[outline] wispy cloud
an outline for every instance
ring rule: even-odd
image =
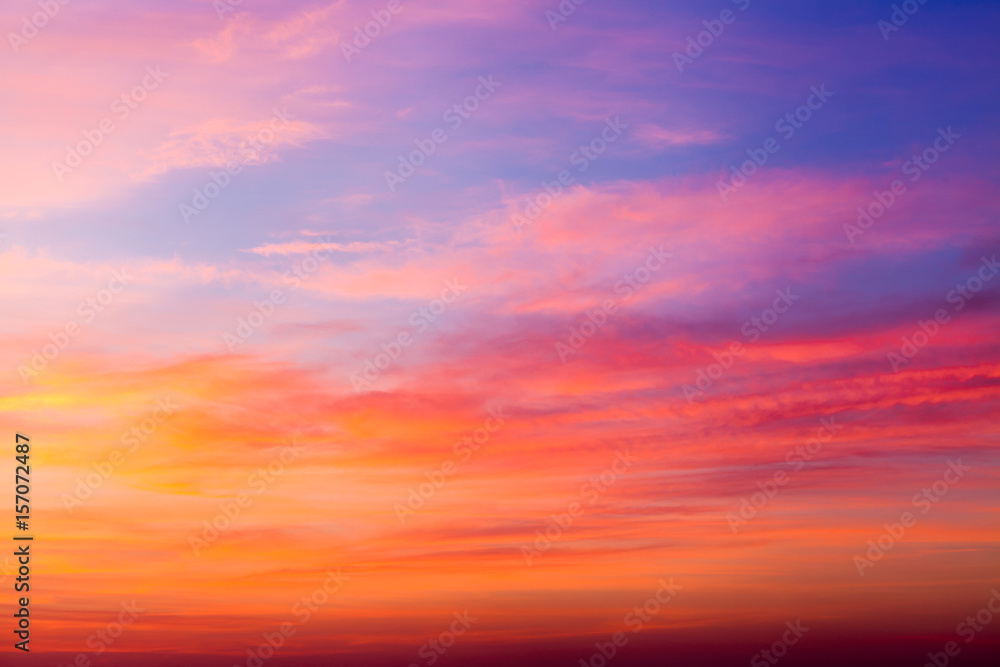
[[[302,241],[278,243],[267,244],[248,249],[244,249],[243,252],[249,252],[266,256],[275,255],[286,255],[305,254],[317,251],[332,251],[346,253],[359,253],[386,252],[399,247],[400,243],[394,241],[384,242],[361,242],[339,243],[331,242],[317,243]]]

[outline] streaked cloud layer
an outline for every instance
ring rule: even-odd
[[[72,3],[0,59],[4,121],[0,173],[0,253],[4,303],[2,409],[8,429],[32,436],[34,529],[47,561],[32,589],[40,651],[75,654],[133,598],[144,610],[109,652],[204,654],[240,660],[287,619],[298,627],[280,656],[365,656],[397,651],[403,661],[430,664],[417,651],[467,609],[477,619],[446,659],[539,645],[584,659],[623,624],[623,616],[671,579],[683,588],[622,654],[678,643],[770,645],[790,619],[810,623],[813,637],[947,642],[997,585],[999,313],[996,5],[982,2],[927,3],[886,40],[878,26],[893,10],[884,4],[584,2],[553,29],[546,15],[560,4],[536,0],[463,2],[323,3],[245,1],[220,14],[211,2]],[[682,72],[673,57],[726,8],[736,17]],[[867,567],[869,546],[908,510],[917,522]],[[343,584],[305,620],[293,608],[339,570]],[[0,8],[0,23],[16,34],[38,5],[20,0]],[[347,60],[344,46],[380,16],[385,25]],[[833,94],[819,108],[800,110],[819,86]],[[996,648],[996,626],[975,643]],[[385,172],[407,175],[390,189]]]

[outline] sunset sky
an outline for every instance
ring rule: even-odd
[[[817,664],[826,651],[871,645],[916,667],[955,640],[967,662],[1000,654],[1000,617],[966,644],[957,626],[1000,591],[1000,437],[999,4],[985,1],[873,2],[558,0],[220,0],[8,1],[0,9],[0,268],[4,310],[0,339],[0,406],[8,447],[0,468],[13,496],[15,432],[31,437],[32,655],[13,649],[10,631],[16,559],[1,556],[3,664],[70,665],[82,652],[93,665],[253,665],[251,654],[286,621],[294,631],[262,664],[426,665],[585,664],[619,630],[628,641],[607,664],[748,664],[798,621],[810,629],[781,664]],[[113,642],[94,638],[122,617],[123,603],[141,610]],[[640,624],[629,613],[660,594],[661,609]],[[894,664],[865,651],[840,664]],[[454,645],[438,653],[429,643],[459,628]]]

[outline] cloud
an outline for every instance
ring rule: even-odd
[[[269,256],[273,254],[284,255],[305,254],[325,250],[331,250],[344,253],[366,253],[380,251],[389,251],[399,246],[399,242],[362,242],[340,243],[313,243],[301,241],[296,242],[278,243],[267,244],[242,251]]]
[[[701,130],[697,129],[679,130],[668,129],[655,124],[647,123],[639,126],[635,134],[637,138],[648,145],[653,147],[699,145],[709,145],[721,142],[726,137],[719,132],[712,130]]]

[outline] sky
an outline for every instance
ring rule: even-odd
[[[340,665],[659,664],[668,656],[709,664],[816,664],[836,656],[857,665],[920,664],[953,640],[967,666],[1000,653],[1000,622],[962,625],[1000,595],[998,511],[1000,500],[1000,281],[997,183],[1000,5],[987,1],[863,2],[578,0],[196,1],[11,0],[0,7],[0,293],[0,410],[11,453],[0,465],[13,480],[15,433],[30,437],[30,520],[31,550],[31,655],[5,644],[1,664],[98,665]],[[15,611],[16,557],[4,555],[0,566],[6,622]]]

